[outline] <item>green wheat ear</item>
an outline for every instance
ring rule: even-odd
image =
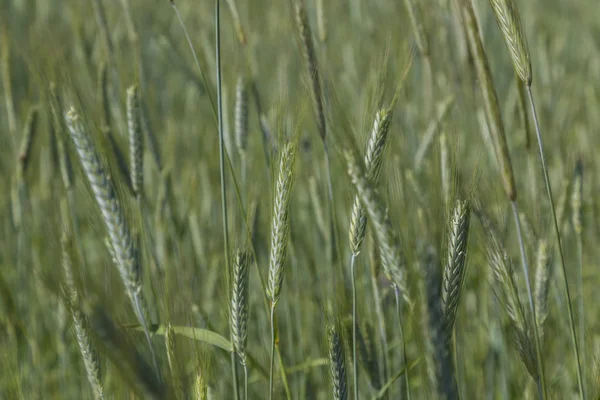
[[[532,80],[532,72],[531,61],[527,42],[523,27],[515,0],[488,0],[494,12],[495,17],[511,56],[514,67],[516,72],[526,86],[531,86]]]

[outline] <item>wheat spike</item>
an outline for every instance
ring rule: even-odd
[[[381,250],[384,271],[389,280],[397,286],[406,302],[410,304],[410,298],[408,291],[405,274],[405,262],[401,247],[400,241],[392,227],[389,217],[384,204],[379,194],[372,184],[367,178],[362,164],[352,152],[346,150],[345,155],[348,167],[348,172],[373,225]]]
[[[147,304],[142,290],[140,258],[123,209],[120,204],[111,180],[105,170],[91,140],[85,132],[84,125],[75,109],[71,107],[66,116],[66,122],[86,176],[89,182],[102,215],[109,235],[109,243],[113,253],[113,258],[139,321],[142,326],[149,345],[156,371],[159,372],[148,329]]]
[[[516,72],[525,85],[531,86],[532,82],[532,70],[530,56],[527,42],[517,5],[515,0],[488,0],[494,12],[495,17],[511,55],[512,61]]]
[[[250,256],[247,252],[239,251],[235,254],[233,266],[233,286],[231,300],[231,327],[234,347],[242,365],[246,365],[246,352],[247,334],[248,312],[248,302],[249,266]]]
[[[367,178],[376,186],[380,178],[383,155],[386,146],[389,130],[391,115],[387,110],[383,109],[376,114],[372,131],[368,141],[364,159]],[[363,208],[359,197],[357,194],[354,201],[351,215],[349,237],[351,249],[354,256],[358,255],[365,236],[367,221],[365,210]]]
[[[275,189],[276,191],[274,200],[271,233],[271,239],[270,262],[267,289],[267,295],[273,306],[277,303],[280,294],[284,273],[284,266],[287,250],[287,244],[289,232],[289,208],[291,200],[291,194],[294,177],[294,163],[297,150],[297,146],[295,142],[288,142],[283,147],[280,158],[279,172]]]
[[[139,263],[132,236],[122,208],[118,200],[111,181],[103,166],[91,140],[85,133],[83,123],[73,107],[67,113],[66,122],[85,173],[89,181],[96,200],[101,212],[109,234],[111,245],[115,253],[116,263],[126,288],[133,293],[139,293],[140,289]]]
[[[468,201],[456,201],[456,203],[451,220],[448,247],[447,262],[444,271],[442,287],[442,294],[444,321],[444,329],[447,342],[451,339],[458,306],[460,299],[462,287],[466,271],[466,263],[470,216],[470,206]]]
[[[513,267],[510,259],[499,239],[496,233],[488,229],[488,239],[489,243],[487,248],[489,263],[492,269],[492,275],[497,284],[495,292],[501,304],[504,308],[510,320],[514,338],[514,345],[523,363],[533,379],[537,381],[539,377],[539,373],[531,323],[526,317],[525,312],[518,291],[514,275]]]

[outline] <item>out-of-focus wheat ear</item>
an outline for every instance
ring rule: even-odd
[[[171,379],[176,397],[178,399],[185,399],[184,394],[183,385],[181,379],[179,366],[177,362],[176,356],[176,352],[175,333],[173,328],[170,322],[167,322],[165,329],[165,342],[167,358],[169,368],[171,375]]]
[[[127,119],[129,134],[130,168],[130,178],[135,195],[140,197],[143,193],[143,139],[141,127],[141,110],[140,105],[139,90],[137,85],[132,85],[127,90]]]
[[[23,130],[18,159],[18,174],[21,180],[23,178],[27,168],[29,166],[31,158],[31,149],[37,130],[39,110],[38,106],[33,106],[29,111],[26,123]]]
[[[347,388],[346,367],[343,342],[337,327],[334,325],[328,325],[327,330],[330,369],[332,382],[333,396],[334,400],[343,400],[347,399]]]
[[[105,10],[100,0],[93,0],[93,6],[96,19],[100,33],[106,53],[107,57],[112,60],[113,55],[113,51],[112,42],[110,36],[110,31],[108,27]]]
[[[195,375],[194,386],[194,400],[208,400],[208,385],[202,371],[198,371]]]
[[[570,199],[572,195],[573,183],[573,179],[563,179],[563,191],[558,199],[556,207],[557,222],[559,226],[559,228],[563,228],[568,217],[568,213],[567,212],[569,207]]]
[[[497,160],[500,169],[503,186],[507,197],[512,201],[516,200],[517,194],[511,160],[507,144],[499,105],[488,61],[481,38],[478,24],[471,4],[471,0],[459,0],[463,24],[466,30],[469,47],[474,60],[477,79],[483,100],[484,107],[486,112],[489,130]]]
[[[6,30],[3,30],[2,35],[1,51],[2,61],[2,77],[5,101],[8,124],[11,142],[13,147],[13,151],[17,151],[17,118],[12,90],[11,67],[10,68],[11,58],[8,34]]]
[[[325,13],[324,4],[324,0],[316,0],[317,25],[318,29],[319,38],[322,43],[326,42],[327,38],[326,18]]]
[[[359,360],[368,376],[369,382],[372,388],[377,391],[382,387],[382,377],[380,372],[377,348],[375,344],[375,334],[371,325],[367,323],[362,325],[362,329],[357,329],[357,340],[359,352]]]
[[[227,3],[232,16],[234,26],[239,43],[243,46],[245,46],[247,42],[245,34],[242,26],[240,17],[236,2],[236,0],[227,0]]]
[[[104,398],[100,364],[97,352],[93,345],[87,320],[80,311],[78,303],[78,293],[74,282],[72,268],[72,247],[70,235],[65,228],[61,237],[61,246],[62,260],[67,308],[69,309],[74,324],[76,337],[86,371],[89,382],[96,400]]]
[[[543,326],[548,314],[548,297],[550,288],[550,284],[553,273],[553,262],[550,252],[549,254],[548,244],[545,239],[540,239],[536,251],[536,270],[535,289],[534,288],[536,312],[537,323],[543,333]]]
[[[515,0],[488,0],[494,12],[495,17],[510,53],[515,70],[518,75],[525,85],[530,86],[532,82],[532,69],[528,45],[516,2]]]
[[[516,78],[517,84],[517,88],[519,100],[519,108],[521,116],[525,139],[525,149],[529,151],[531,147],[531,135],[530,133],[531,129],[528,116],[526,94],[526,89],[525,84],[521,81],[517,74]]]
[[[501,243],[496,233],[488,230],[488,243],[487,250],[489,263],[491,267],[493,277],[496,283],[495,290],[496,295],[508,316],[510,320],[514,338],[514,346],[526,368],[537,384],[540,377],[538,369],[538,364],[532,331],[531,322],[526,318],[525,313],[518,291],[514,276],[513,266],[509,257]]]
[[[455,205],[450,224],[447,253],[447,258],[443,277],[442,290],[442,294],[444,321],[444,332],[448,343],[451,339],[457,311],[463,284],[466,273],[466,264],[470,217],[470,205],[468,201],[462,201],[458,200]]]
[[[140,323],[143,327],[150,348],[157,373],[159,372],[148,329],[148,321],[144,318],[143,307],[145,303],[143,296],[140,272],[140,259],[126,218],[111,181],[97,153],[93,142],[85,131],[85,127],[76,110],[72,107],[66,114],[66,123],[82,165],[85,174],[88,180],[108,231],[111,246],[114,252],[115,263]]]
[[[64,133],[65,129],[65,125],[62,108],[61,100],[56,85],[52,83],[49,89],[49,95],[50,109],[52,116],[52,121],[57,138],[57,146],[59,162],[59,166],[64,187],[69,191],[73,184],[73,173],[71,161],[65,142],[66,136]]]
[[[140,95],[141,113],[141,122],[143,130],[145,133],[149,150],[151,155],[154,160],[156,167],[159,172],[163,171],[162,159],[158,142],[154,133],[148,113],[146,102],[144,98]]]
[[[248,292],[250,255],[244,251],[239,251],[234,255],[233,272],[233,285],[231,301],[231,325],[234,347],[242,365],[246,365],[246,352],[247,334],[248,312]]]
[[[441,174],[442,190],[444,197],[444,204],[449,208],[450,194],[450,159],[449,155],[447,135],[445,131],[442,131],[439,136],[440,154],[440,166]]]
[[[248,96],[245,79],[241,75],[238,79],[236,87],[235,121],[235,133],[236,145],[241,155],[246,153],[248,142]]]
[[[364,160],[367,177],[375,186],[377,186],[381,173],[383,154],[386,147],[391,119],[391,113],[383,109],[376,114],[372,131],[367,144]],[[367,220],[365,211],[361,204],[360,199],[357,194],[354,201],[350,222],[350,229],[349,236],[352,253],[356,256],[360,253],[360,249],[365,236]]]
[[[404,0],[405,7],[406,7],[409,18],[411,24],[411,28],[413,33],[414,39],[421,55],[425,57],[429,56],[429,44],[426,36],[424,27],[422,23],[422,20],[412,0]]]
[[[110,99],[108,77],[108,67],[105,61],[100,64],[98,72],[98,78],[97,97],[101,111],[101,118],[100,127],[108,144],[111,153],[115,156],[119,172],[123,181],[130,190],[132,190],[131,180],[127,160],[121,149],[114,138],[112,127],[112,117]]]
[[[294,142],[287,142],[282,148],[279,165],[279,171],[276,184],[271,227],[271,239],[270,260],[267,289],[267,295],[272,304],[275,305],[279,299],[282,284],[284,275],[284,269],[289,231],[289,208],[291,200],[291,195],[294,178],[294,163],[297,151],[297,144]]]
[[[413,0],[404,0],[404,2],[409,18],[414,39],[422,59],[423,70],[423,74],[422,78],[423,82],[423,90],[424,104],[426,115],[430,115],[432,110],[433,102],[433,74],[428,40],[423,23],[423,18],[419,11],[418,7]]]
[[[102,61],[99,66],[98,73],[97,96],[97,100],[101,109],[101,130],[106,135],[112,135],[111,128],[111,116],[108,81],[108,67],[106,62]]]
[[[327,135],[327,130],[325,114],[323,103],[322,92],[318,64],[313,42],[312,35],[305,4],[305,0],[295,0],[295,14],[296,22],[300,35],[302,50],[302,54],[308,71],[311,84],[313,104],[317,118],[318,131],[321,138],[325,143]]]
[[[571,208],[572,216],[571,214],[573,228],[578,238],[581,238],[583,230],[583,211],[582,203],[583,193],[583,162],[579,158],[576,164],[571,195]]]
[[[371,182],[367,179],[362,162],[358,158],[353,152],[347,150],[344,154],[347,162],[348,172],[355,187],[372,223],[380,246],[384,271],[388,279],[397,286],[407,304],[412,305],[408,291],[405,274],[406,267],[404,256],[399,238],[393,229],[384,203],[380,195]]]
[[[245,197],[246,194],[247,186],[246,182],[247,166],[247,159],[246,154],[248,143],[248,95],[245,79],[241,76],[237,80],[236,91],[235,116],[235,135],[236,145],[240,158],[241,172],[242,192]]]

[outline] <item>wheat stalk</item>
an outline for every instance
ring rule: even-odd
[[[585,377],[586,354],[585,351],[586,347],[585,334],[584,298],[583,281],[583,207],[582,203],[583,195],[583,161],[578,158],[575,169],[573,181],[573,185],[571,197],[572,224],[576,235],[577,242],[578,264],[578,290],[579,294],[578,298],[579,318],[579,332],[580,336],[579,343],[583,351],[581,355],[582,360],[581,364],[582,376]]]

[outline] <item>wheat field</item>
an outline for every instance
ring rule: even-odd
[[[0,17],[0,399],[600,399],[600,316],[598,305],[600,213],[594,194],[600,187],[596,154],[600,151],[600,9],[594,0],[284,0],[156,0],[1,0]]]

